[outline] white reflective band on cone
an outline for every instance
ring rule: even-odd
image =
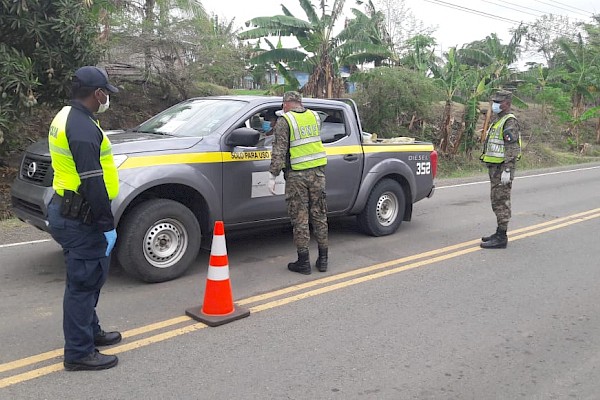
[[[212,242],[211,249],[211,254],[217,256],[223,256],[227,255],[226,243],[224,235],[215,235]]]
[[[209,266],[208,272],[207,279],[214,281],[221,281],[228,280],[229,278],[229,267],[227,264],[226,266],[220,267]]]

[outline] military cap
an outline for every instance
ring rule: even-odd
[[[507,90],[498,90],[492,97],[492,101],[497,102],[501,102],[506,100],[511,101],[512,99],[512,92],[511,92]]]
[[[283,102],[289,102],[287,101],[296,102],[302,102],[302,96],[299,92],[295,91],[289,91],[284,93],[283,98]]]

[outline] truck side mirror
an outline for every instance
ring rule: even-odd
[[[242,127],[243,128],[238,128],[232,131],[225,143],[230,146],[256,146],[258,142],[260,136],[259,132],[255,130],[250,128]]]

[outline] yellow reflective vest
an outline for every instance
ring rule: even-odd
[[[52,162],[52,167],[54,171],[53,187],[58,195],[63,196],[65,190],[70,190],[78,193],[78,189],[81,183],[81,179],[76,167],[69,145],[66,133],[66,127],[69,114],[73,108],[70,106],[65,106],[55,117],[51,124],[49,134],[49,146]],[[104,181],[109,200],[115,199],[118,194],[119,188],[118,172],[113,159],[111,144],[107,136],[100,127],[97,121],[89,119],[96,125],[103,136],[100,149],[100,162],[102,169]]]
[[[506,122],[509,118],[515,118],[514,114],[506,114],[492,125],[488,130],[481,160],[487,163],[498,164],[504,162],[505,156],[505,149],[503,129]],[[519,134],[518,144],[521,149],[521,138]],[[518,157],[520,159],[520,153]]]
[[[290,162],[292,170],[304,170],[326,165],[327,163],[327,155],[319,134],[319,116],[313,110],[307,110],[301,113],[292,111],[287,112],[283,115],[287,122],[290,128]]]

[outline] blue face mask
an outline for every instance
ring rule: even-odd
[[[266,132],[270,130],[271,128],[271,123],[268,121],[264,121],[262,127],[263,132]]]
[[[500,103],[494,102],[492,104],[492,112],[495,114],[499,114],[501,111]]]

